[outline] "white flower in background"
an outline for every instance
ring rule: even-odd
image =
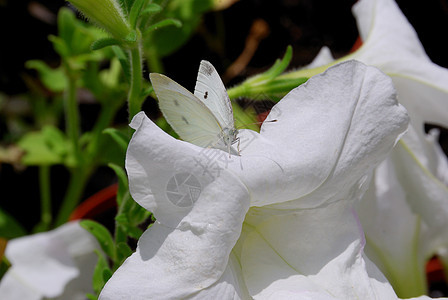
[[[8,242],[5,253],[12,266],[8,270],[0,282],[0,298],[7,300],[29,300],[49,298],[54,299],[85,299],[86,293],[92,293],[92,278],[98,255],[93,251],[101,249],[94,237],[80,226],[78,222],[71,222],[51,231],[14,239]]]
[[[430,134],[425,134],[424,123],[436,124],[448,127],[448,70],[432,63],[426,54],[414,30],[393,0],[360,0],[354,5],[353,10],[363,44],[359,50],[341,60],[356,59],[379,68],[391,77],[397,90],[399,102],[404,105],[410,114],[411,122],[409,129],[387,160],[377,168],[371,185],[358,210],[367,238],[366,252],[388,278],[400,296],[405,297],[426,293],[425,262],[439,251],[442,255],[448,244],[448,162],[438,143],[438,130],[431,130]],[[333,59],[328,49],[323,49],[311,67],[331,63]],[[448,256],[445,261],[448,267]]]
[[[359,212],[368,240],[367,253],[387,276],[400,296],[417,295],[426,292],[425,264],[428,259],[448,244],[448,166],[447,159],[437,142],[438,133],[435,129],[426,136],[423,123],[431,123],[448,127],[448,70],[440,67],[430,61],[423,48],[416,33],[393,0],[361,0],[353,7],[363,45],[352,57],[379,68],[391,76],[398,93],[398,101],[404,105],[410,114],[411,124],[408,132],[394,150],[389,159],[382,163],[375,173],[375,180],[360,207]]]
[[[227,153],[217,149],[206,149],[172,138],[159,128],[142,113],[136,114],[130,126],[136,130],[128,148],[126,163],[132,196],[141,205],[156,214],[157,222],[142,235],[136,251],[114,274],[101,293],[100,299],[278,299],[398,299],[394,291],[380,271],[363,255],[364,235],[352,206],[361,197],[369,182],[369,175],[375,166],[383,160],[407,126],[407,116],[403,107],[397,104],[390,79],[375,68],[351,61],[336,66],[312,78],[305,84],[293,90],[274,107],[267,119],[278,121],[264,123],[259,134],[249,130],[241,130],[241,156],[233,156],[230,160]]]
[[[363,44],[350,58],[359,60],[369,65],[376,66],[391,77],[397,90],[400,103],[406,107],[411,117],[411,122],[418,130],[422,129],[424,121],[448,127],[448,70],[431,62],[418,38],[417,34],[393,0],[360,0],[353,6],[353,12],[357,20],[358,28]]]

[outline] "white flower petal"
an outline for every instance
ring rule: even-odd
[[[0,295],[13,299],[24,293],[33,293],[38,297],[56,297],[62,294],[68,284],[79,276],[91,276],[93,272],[96,256],[93,250],[100,249],[95,239],[76,222],[70,222],[52,231],[23,237],[12,240],[8,243],[5,253],[12,265],[0,283]],[[81,280],[80,285],[72,286],[75,293],[91,292],[91,277],[88,284]],[[87,261],[90,265],[83,265]],[[22,285],[22,289],[16,288]]]
[[[244,278],[251,294],[256,299],[279,299],[278,296],[287,293],[296,295],[296,299],[302,299],[301,294],[305,300],[308,294],[313,293],[325,295],[329,299],[371,299],[395,299],[395,293],[382,275],[369,263],[367,267],[362,255],[363,241],[362,230],[347,201],[343,200],[332,204],[318,208],[291,213],[272,217],[255,227],[245,240],[241,259]]]
[[[304,197],[309,194],[314,195],[313,191],[332,194],[345,190],[382,160],[387,152],[395,143],[398,135],[405,130],[408,118],[404,108],[397,103],[394,90],[390,78],[375,68],[366,66],[356,61],[349,61],[330,68],[322,74],[314,76],[305,84],[293,90],[273,108],[267,119],[279,121],[271,123],[264,123],[261,129],[261,137],[254,140],[242,154],[240,165],[234,164],[232,166],[253,193],[252,206],[260,206],[284,202],[301,198],[293,203],[293,207],[316,207],[326,201],[325,197]]]
[[[284,272],[280,263],[278,272],[265,272],[265,249],[254,246],[257,242],[250,228],[262,226],[268,237],[281,245],[282,253],[292,265],[303,267],[303,297],[329,298],[325,284],[307,278],[319,272],[328,281],[337,292],[345,295],[340,289],[346,289],[352,281],[370,285],[365,292],[357,291],[347,295],[357,294],[390,293],[390,287],[375,275],[370,276],[363,260],[359,224],[346,216],[352,201],[360,197],[368,181],[368,173],[386,154],[406,127],[408,119],[404,108],[397,104],[390,79],[378,70],[355,61],[350,61],[334,67],[293,91],[275,106],[268,117],[278,121],[263,124],[260,135],[246,129],[241,132],[241,156],[235,156],[216,149],[205,149],[170,138],[141,113],[136,116],[131,125],[136,130],[128,149],[126,165],[129,176],[131,193],[135,200],[155,213],[158,222],[145,232],[139,242],[137,251],[118,269],[102,291],[101,299],[119,299],[131,296],[136,299],[157,298],[217,298],[223,293],[232,299],[247,299],[248,290],[256,296],[258,281],[252,281],[252,276],[268,277],[265,288],[284,283],[274,275]],[[186,207],[170,199],[168,192],[181,186],[169,184],[177,175],[188,173],[198,180],[199,196]],[[247,276],[245,267],[250,272],[252,264],[260,266],[263,273]],[[341,263],[359,271],[351,273],[341,270]],[[328,240],[312,239],[313,232],[325,236]],[[338,273],[344,273],[346,281],[339,286]],[[292,291],[288,288],[274,291],[286,296]],[[253,208],[242,225],[249,205],[265,207]],[[212,164],[222,167],[219,174],[212,172]],[[305,223],[297,227],[295,221],[298,216]],[[304,258],[308,254],[318,258],[312,262]],[[326,209],[340,204],[344,209]],[[327,244],[333,248],[309,247]],[[317,228],[310,232],[308,222]],[[243,281],[247,278],[251,280],[250,286]],[[290,249],[298,250],[294,257]],[[247,229],[241,235],[242,226]]]
[[[226,171],[220,162],[218,157],[228,157],[228,153],[217,149],[205,149],[173,138],[166,134],[141,112],[136,115],[131,123],[131,127],[136,130],[129,145],[126,160],[126,166],[129,176],[130,191],[134,199],[141,205],[155,214],[158,221],[165,225],[173,228],[179,225],[183,218],[190,213],[202,192]],[[192,181],[190,185],[191,189],[187,191],[182,185],[182,181]],[[192,197],[183,198],[188,193]],[[230,185],[229,190],[234,189]],[[223,205],[221,201],[217,204]]]
[[[363,45],[356,53],[356,57],[367,64],[374,65],[387,73],[395,71],[394,66],[400,67],[406,67],[396,62],[408,59],[412,60],[416,58],[423,60],[430,61],[421,44],[415,31],[400,10],[397,4],[392,0],[360,0],[353,6],[352,10],[358,25],[358,30],[363,41]]]
[[[448,162],[434,138],[424,133],[424,122],[448,126],[448,70],[440,67],[431,62],[419,40],[417,34],[393,0],[360,0],[353,6],[353,12],[357,20],[359,32],[364,42],[361,48],[350,56],[377,67],[391,76],[397,90],[399,102],[405,106],[409,113],[411,120],[409,131],[405,134],[387,162],[377,169],[374,182],[359,209],[360,215],[369,241],[367,251],[368,255],[377,263],[400,293],[417,294],[407,287],[412,286],[421,292],[425,286],[424,271],[424,263],[448,238],[446,233],[448,193]]]
[[[408,109],[413,124],[423,127],[423,122],[435,123],[444,126],[448,126],[448,70],[442,68],[431,62],[418,38],[417,34],[393,0],[360,0],[353,7],[353,12],[358,23],[358,29],[364,42],[360,49],[350,56],[363,62],[377,67],[392,77],[398,92],[399,101]]]
[[[304,68],[308,69],[320,67],[331,63],[335,60],[332,54],[330,49],[326,46],[323,46],[320,50],[319,52],[310,64],[309,64]]]
[[[43,298],[42,292],[35,289],[33,285],[28,285],[28,283],[24,281],[20,278],[20,273],[18,276],[10,269],[2,278],[0,282],[0,291],[1,295],[7,299],[20,299],[35,300],[39,300]]]
[[[233,276],[229,264],[229,256],[240,234],[243,220],[249,205],[249,196],[246,189],[239,180],[223,170],[219,177],[203,188],[195,204],[176,229],[172,229],[160,223],[156,223],[143,234],[139,241],[137,251],[116,271],[114,275],[107,283],[101,294],[102,299],[123,299],[132,294],[134,299],[176,299],[194,296],[207,288],[211,292],[223,291],[235,295],[242,294],[237,285],[238,279]],[[145,163],[150,165],[154,163],[154,157],[148,157]],[[230,279],[233,283],[225,284]]]
[[[425,63],[417,61],[412,61],[410,65],[416,67],[415,72],[404,72],[396,74],[390,74],[398,91],[398,96],[400,103],[404,105],[408,110],[411,117],[411,121],[418,129],[423,131],[423,123],[430,123],[448,127],[448,70],[431,63]]]
[[[397,179],[393,163],[389,157],[375,169],[374,177],[368,190],[357,208],[367,239],[366,253],[383,272],[397,291],[404,292],[414,295],[426,290],[425,279],[422,275],[424,266],[428,253],[422,250],[419,245],[423,234],[422,224],[418,216],[411,211],[406,201],[406,194]]]
[[[399,180],[404,189],[408,194],[408,201],[413,211],[419,213],[422,217],[426,224],[434,228],[439,228],[443,233],[448,225],[448,207],[447,203],[448,195],[448,188],[444,183],[440,181],[421,164],[416,159],[413,155],[412,151],[407,147],[405,143],[399,143],[396,149],[392,154]]]

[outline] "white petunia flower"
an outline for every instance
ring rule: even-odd
[[[10,300],[17,299],[29,300],[36,299],[85,299],[85,295],[92,292],[92,281],[93,271],[97,260],[97,256],[94,251],[100,248],[95,238],[81,227],[78,222],[71,222],[51,231],[17,238],[8,242],[5,252],[6,256],[12,265],[0,281],[0,292],[1,298]]]
[[[360,0],[354,5],[353,10],[363,44],[356,52],[340,60],[355,59],[377,67],[391,77],[397,90],[398,100],[408,110],[411,120],[409,129],[387,160],[376,169],[373,181],[358,209],[367,239],[367,253],[386,275],[399,295],[404,297],[426,293],[425,262],[438,252],[443,253],[448,244],[448,162],[437,141],[439,131],[433,130],[427,135],[424,130],[424,123],[436,124],[448,127],[448,70],[431,62],[419,40],[417,34],[393,0]],[[328,50],[323,48],[312,66],[335,63]]]
[[[389,78],[375,68],[351,61],[336,66],[312,78],[305,84],[293,90],[274,107],[267,119],[278,121],[264,123],[259,134],[249,130],[241,130],[241,156],[233,156],[230,160],[227,153],[217,149],[206,149],[172,138],[159,128],[142,113],[135,116],[130,126],[136,130],[128,148],[126,163],[132,196],[141,205],[154,213],[158,221],[140,237],[137,249],[112,276],[101,293],[100,299],[270,299],[398,299],[394,291],[380,271],[363,255],[364,235],[352,205],[361,197],[369,182],[369,175],[375,166],[381,162],[407,127],[408,117],[403,107],[397,104],[393,87]]]

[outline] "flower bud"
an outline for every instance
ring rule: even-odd
[[[114,37],[120,39],[125,39],[132,31],[125,17],[120,5],[114,0],[70,0],[71,3],[86,17],[92,22],[106,30]]]

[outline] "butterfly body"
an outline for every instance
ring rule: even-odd
[[[159,101],[159,106],[166,120],[182,139],[202,147],[210,147],[222,149],[235,154],[236,151],[231,147],[238,139],[238,130],[235,130],[232,106],[224,85],[214,67],[208,61],[201,61],[196,84],[195,89],[193,94],[177,83],[164,75],[155,73],[150,73],[150,78],[154,89]]]

